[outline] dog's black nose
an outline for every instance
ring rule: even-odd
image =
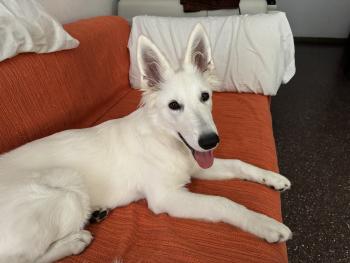
[[[215,133],[208,133],[210,134],[205,134],[201,135],[198,141],[199,146],[204,149],[207,150],[214,148],[219,142],[219,138],[217,134]]]

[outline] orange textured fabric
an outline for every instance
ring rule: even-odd
[[[129,61],[127,47],[129,27],[125,21],[116,17],[101,17],[77,22],[66,26],[67,30],[81,42],[80,48],[73,50],[44,55],[24,54],[4,62],[0,64],[0,151],[4,152],[31,140],[68,128],[88,127],[110,119],[122,117],[136,109],[140,98],[140,92],[129,87],[128,78]],[[215,224],[193,220],[172,218],[164,214],[155,215],[148,209],[145,200],[115,210],[103,222],[88,226],[95,236],[93,243],[80,255],[67,258],[59,262],[79,262],[83,263],[102,262],[112,263],[119,258],[123,263],[136,262],[259,262],[287,262],[286,244],[270,244],[227,224],[221,223]],[[214,155],[223,158],[237,158],[267,169],[278,170],[268,97],[250,94],[218,93],[214,95],[214,117],[219,130],[221,142]],[[266,214],[280,220],[281,216],[279,194],[262,185],[235,180],[223,181],[205,181],[195,180],[188,186],[194,192],[224,196],[245,205],[249,208]]]

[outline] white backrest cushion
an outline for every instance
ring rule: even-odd
[[[62,25],[58,22],[43,9],[39,3],[34,0],[0,0],[0,62],[19,53],[26,52],[45,53],[74,48],[79,45],[79,41],[75,39],[71,36],[63,29]]]
[[[287,83],[295,73],[294,46],[293,36],[287,18],[283,12],[273,12],[268,14],[216,17],[178,18],[147,16],[138,16],[133,19],[132,30],[129,40],[129,46],[131,63],[130,72],[130,82],[134,88],[140,87],[141,76],[137,64],[137,58],[136,54],[138,37],[142,34],[152,40],[167,57],[174,69],[180,68],[189,36],[196,23],[201,23],[207,31],[210,40],[214,62],[218,77],[222,80],[222,84],[216,91],[229,91],[258,93],[266,95],[275,95],[282,83]]]

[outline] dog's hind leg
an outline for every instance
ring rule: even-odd
[[[69,234],[69,235],[53,243],[48,249],[45,254],[40,257],[35,261],[38,263],[50,263],[58,260],[63,258],[67,256],[80,254],[90,243],[92,239],[92,236],[90,232],[85,230],[82,230],[77,232]]]
[[[0,262],[51,262],[60,258],[81,252],[91,242],[91,233],[82,230],[90,214],[90,204],[88,194],[84,183],[83,176],[74,170],[61,168],[55,168],[28,172],[27,176],[19,176],[14,174],[15,179],[9,184],[6,180],[6,185],[0,183],[0,211],[2,215],[0,218]],[[6,261],[1,259],[12,259]]]
[[[92,239],[91,232],[81,229],[87,221],[90,213],[89,204],[89,199],[84,184],[82,176],[74,170],[64,169],[54,169],[46,176],[42,177],[39,182],[40,184],[53,189],[60,196],[56,204],[52,204],[55,208],[51,215],[55,217],[56,225],[59,229],[59,235],[57,235],[57,239],[52,242],[46,251],[35,262],[46,263],[53,262],[67,256],[79,254],[89,245]]]
[[[199,179],[215,180],[219,180],[238,179],[247,180],[258,183],[266,185],[279,191],[283,191],[289,189],[291,185],[290,181],[285,177],[277,173],[257,167],[239,160],[227,159],[219,159],[215,158],[213,166],[208,169],[199,169],[191,176]]]

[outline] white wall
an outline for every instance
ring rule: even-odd
[[[63,24],[72,22],[79,19],[90,18],[88,17],[98,16],[113,15],[117,14],[117,0],[39,0],[39,1],[49,13],[57,18]]]
[[[277,0],[277,5],[279,10],[286,12],[292,29],[295,36],[302,37],[320,37],[341,38],[345,38],[348,36],[350,29],[350,0]]]
[[[300,37],[321,37],[344,38],[349,34],[350,28],[350,0],[277,0],[278,9],[286,12],[293,31],[294,35]],[[109,15],[116,14],[116,10],[117,0],[39,0],[47,9],[51,13],[54,15],[63,23],[71,22],[78,19],[100,15]]]

